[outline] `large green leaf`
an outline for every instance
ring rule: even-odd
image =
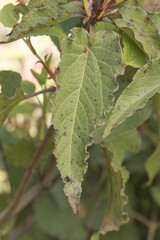
[[[139,47],[140,47],[148,54],[150,58],[155,58],[159,56],[160,48],[160,36],[154,23],[149,15],[143,10],[141,9],[142,8],[125,6],[119,11],[120,15],[121,13],[122,19],[116,19],[115,22],[117,26],[121,28],[128,34],[129,34],[132,39],[136,39],[139,43],[140,41]],[[134,32],[130,32],[126,30],[131,30]]]
[[[81,192],[81,184],[88,165],[86,160],[88,159],[87,146],[91,144],[91,139],[89,135],[94,131],[96,123],[101,123],[105,109],[110,108],[112,100],[112,93],[116,88],[115,79],[117,75],[123,73],[123,67],[121,61],[122,55],[121,48],[119,44],[119,38],[116,33],[103,31],[96,33],[92,39],[86,30],[78,28],[74,28],[71,39],[65,39],[63,43],[63,53],[61,67],[61,73],[58,79],[58,84],[60,85],[57,92],[53,97],[52,105],[53,109],[53,123],[56,129],[58,130],[56,138],[56,148],[54,153],[57,158],[57,164],[64,182],[65,184],[64,190],[75,213],[77,213],[79,208],[79,203]]]
[[[128,117],[134,114],[137,110],[138,109],[142,108],[146,103],[148,99],[152,97],[155,93],[160,91],[160,69],[159,67],[160,63],[160,59],[157,59],[153,60],[152,64],[146,65],[142,68],[138,70],[132,82],[122,93],[118,99],[114,107],[107,124],[103,137],[106,138],[111,132],[113,130],[120,124]]]
[[[63,0],[62,1],[56,0],[57,1],[47,0],[48,1],[44,0],[39,1],[35,0],[34,1],[30,1],[27,7],[27,12],[23,15],[22,20],[18,24],[14,26],[10,34],[9,33],[9,38],[7,42],[9,42],[25,37],[41,35],[50,35],[55,36],[55,35],[61,38],[65,37],[66,35],[62,28],[58,23],[59,23],[71,17],[73,14],[60,5],[57,5],[62,2],[63,2],[64,6],[67,1]]]

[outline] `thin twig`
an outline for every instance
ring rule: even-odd
[[[149,228],[148,233],[147,240],[153,240],[155,239],[155,235],[158,227],[157,221],[158,215],[158,210],[156,205],[154,205],[152,211],[151,215],[151,219]]]
[[[138,213],[137,212],[132,210],[131,214],[132,218],[136,219],[138,221],[144,225],[149,228],[150,224],[150,220],[149,220],[142,215]]]
[[[40,91],[30,94],[24,96],[24,99],[28,99],[39,95],[42,94],[50,92],[53,92],[51,93],[55,92],[56,88],[54,87],[49,87],[51,88],[44,89]]]
[[[41,143],[37,149],[33,158],[30,163],[28,168],[23,179],[19,189],[15,197],[8,208],[0,214],[0,228],[3,224],[7,223],[6,222],[12,214],[15,209],[19,203],[23,195],[31,181],[35,171],[38,165],[42,155],[43,154],[52,138],[54,130],[53,126],[51,125],[44,139]]]
[[[38,196],[40,195],[42,191],[46,190],[53,186],[60,178],[60,177],[58,174],[57,176],[53,178],[54,175],[52,171],[52,179],[53,177],[52,181],[46,182],[48,177],[45,178],[42,182],[38,183],[26,192],[21,199],[21,200],[18,205],[13,212],[12,215],[13,216],[17,215],[17,214],[29,204]],[[50,176],[51,178],[51,175]]]

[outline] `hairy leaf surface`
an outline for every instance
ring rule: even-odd
[[[116,33],[103,31],[96,33],[92,39],[86,30],[78,28],[74,28],[72,32],[72,38],[64,40],[63,45],[63,53],[61,67],[61,73],[58,79],[59,88],[57,93],[53,98],[52,104],[53,108],[53,123],[58,132],[56,139],[56,148],[54,153],[57,158],[57,164],[64,182],[65,184],[64,190],[75,213],[77,213],[79,208],[79,203],[81,192],[81,184],[88,165],[86,161],[88,159],[87,146],[91,144],[91,139],[89,135],[94,131],[96,123],[101,123],[105,109],[110,108],[112,100],[111,93],[116,89],[115,79],[117,75],[123,73],[123,67],[121,62],[122,54],[119,42],[119,38]]]
[[[160,59],[157,59],[153,60],[152,64],[146,65],[142,68],[138,70],[132,82],[122,93],[118,99],[114,107],[109,119],[104,133],[103,138],[106,138],[111,132],[113,130],[127,118],[135,113],[137,109],[144,107],[148,99],[152,97],[155,93],[160,91],[160,69],[159,67],[160,63]]]
[[[115,22],[117,26],[121,28],[128,34],[129,34],[132,39],[136,39],[139,43],[140,41],[139,47],[140,47],[148,54],[150,58],[155,58],[159,56],[160,46],[160,35],[159,35],[156,27],[150,16],[143,10],[141,9],[142,8],[125,6],[118,12],[122,15],[122,19],[116,19]],[[133,31],[133,32],[128,33],[127,29],[129,29]]]

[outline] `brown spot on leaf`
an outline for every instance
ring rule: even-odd
[[[145,69],[143,73],[146,74],[147,73],[147,69]]]

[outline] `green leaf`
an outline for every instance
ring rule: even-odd
[[[7,117],[9,113],[18,103],[24,99],[24,95],[22,90],[20,89],[21,81],[21,77],[18,73],[10,71],[0,71],[0,83],[1,87],[0,100],[0,128]]]
[[[158,28],[158,29],[160,33],[160,12],[151,12],[153,13],[149,13],[149,14],[157,28]]]
[[[45,68],[43,66],[41,74],[39,74],[32,69],[31,71],[33,75],[38,81],[40,85],[44,85],[46,82],[48,73],[47,72]]]
[[[158,184],[156,185],[151,187],[150,189],[151,195],[156,204],[160,207],[160,184]]]
[[[23,15],[21,22],[14,26],[10,34],[9,35],[9,39],[6,41],[9,42],[25,37],[41,35],[56,35],[61,38],[62,38],[67,35],[66,34],[58,23],[59,23],[69,18],[73,15],[72,13],[65,10],[65,6],[63,7],[57,4],[62,2],[62,1],[43,0],[39,1],[35,0],[34,1],[30,1],[27,7],[28,11]],[[63,3],[65,5],[66,1],[64,0]],[[0,42],[3,43],[5,42]]]
[[[124,33],[123,34],[123,42],[124,46],[123,50],[124,52],[123,56],[124,62],[125,65],[129,65],[135,68],[139,68],[141,67],[146,63],[147,59],[147,58],[143,52],[135,43],[135,42]]]
[[[93,234],[90,240],[99,240],[100,238],[100,233],[97,233]]]
[[[143,108],[149,98],[151,98],[155,93],[160,91],[160,70],[159,66],[160,62],[160,59],[156,59],[154,60],[153,60],[152,64],[146,65],[144,67],[137,71],[132,82],[129,85],[122,93],[118,99],[108,120],[108,122],[104,132],[103,138],[105,138],[119,125],[128,117],[132,115],[136,112],[137,109]]]
[[[119,27],[130,36],[133,40],[136,39],[139,43],[138,45],[147,53],[150,58],[155,58],[159,56],[160,48],[160,36],[154,23],[149,15],[143,10],[141,9],[142,8],[125,6],[119,11],[120,15],[121,13],[122,19],[118,19],[114,20],[117,26]],[[127,31],[128,29],[133,31],[134,32],[129,32]]]
[[[95,144],[99,144],[102,143],[102,144],[107,141],[109,141],[118,137],[118,136],[126,133],[137,128],[139,126],[145,121],[148,119],[151,114],[152,110],[152,106],[151,103],[147,103],[143,109],[141,109],[137,110],[132,116],[126,118],[124,122],[123,122],[113,131],[111,133],[106,139],[102,139],[102,138],[104,131],[108,124],[108,122],[104,123],[106,124],[102,126],[99,126],[96,130],[94,134],[95,140]]]
[[[9,164],[9,162],[13,165],[23,167],[27,167],[33,155],[35,150],[35,146],[33,142],[32,141],[28,141],[24,139],[25,140],[20,140],[15,144],[10,144],[6,145],[5,149],[4,150],[4,154]]]
[[[67,200],[65,196],[64,197],[62,182],[59,182],[49,194],[44,194],[35,202],[34,207],[35,218],[38,226],[45,232],[49,233],[51,237],[52,236],[57,237],[61,239],[67,239],[70,235],[69,239],[72,240],[79,240],[84,239],[84,232],[80,217],[73,214],[73,213],[67,202]],[[72,228],[72,232],[71,234],[71,230]]]
[[[107,161],[107,165],[109,177],[110,185],[110,200],[107,212],[105,216],[104,220],[99,232],[104,235],[108,232],[116,230],[118,230],[120,226],[128,221],[128,215],[123,209],[124,205],[126,205],[128,199],[124,192],[125,188],[126,181],[127,181],[129,176],[128,171],[124,168],[122,168],[117,171],[116,172],[113,166],[112,155],[107,149],[104,149],[106,155]],[[113,155],[115,154],[114,152]]]
[[[84,4],[85,12],[88,14],[86,15],[90,17],[91,16],[91,12],[90,12],[88,0],[83,0]]]
[[[98,22],[95,28],[95,32],[102,31],[103,30],[110,31],[114,31],[118,33],[118,28],[114,25],[112,23],[104,22],[100,22],[102,21]]]
[[[150,185],[155,177],[160,171],[160,143],[159,143],[156,149],[153,153],[147,160],[145,164],[145,168],[147,172],[149,180],[147,183],[147,185]]]
[[[114,230],[118,230],[120,226],[128,221],[128,217],[127,213],[123,210],[124,205],[126,205],[127,201],[127,197],[124,192],[125,188],[126,181],[128,180],[128,173],[125,168],[122,168],[122,162],[124,158],[125,151],[129,150],[133,152],[138,152],[140,149],[141,144],[141,140],[139,134],[134,130],[127,133],[126,133],[117,137],[110,141],[106,142],[103,146],[106,158],[108,175],[110,183],[110,199],[107,212],[102,225],[99,231],[99,233],[103,234],[103,235],[109,232]],[[94,235],[93,234],[93,239],[91,238],[93,240],[99,239],[99,237],[98,233]]]
[[[1,88],[1,93],[5,96],[10,98],[14,96],[17,88],[20,88],[21,81],[21,77],[18,73],[10,71],[0,71],[0,83],[2,90]]]
[[[17,88],[15,95],[13,96],[15,97],[9,98],[1,94],[0,95],[0,128],[6,119],[11,110],[20,102],[24,99],[24,95],[22,90],[18,89]]]
[[[112,5],[116,5],[126,2],[128,0],[115,0],[115,3]],[[109,1],[108,0],[108,2],[109,2]]]
[[[116,171],[117,171],[121,168],[122,162],[124,158],[124,154],[126,150],[130,150],[132,152],[139,152],[141,144],[141,140],[139,135],[137,131],[136,130],[132,130],[132,131],[123,134],[111,140],[106,142],[105,144],[110,152],[114,153],[113,156],[112,160],[112,164],[115,170]]]
[[[21,85],[21,89],[22,89],[24,93],[30,94],[34,93],[36,88],[34,84],[32,82],[26,81],[22,81]]]
[[[122,226],[119,231],[111,232],[106,235],[101,237],[100,240],[129,240],[127,239],[132,240],[140,240],[141,238],[141,234],[140,236],[138,228],[136,224],[134,225],[130,220],[130,222]]]
[[[72,32],[72,38],[63,40],[63,53],[61,67],[61,73],[58,79],[60,86],[57,92],[53,97],[52,105],[53,107],[53,123],[56,129],[58,130],[56,138],[56,148],[54,153],[58,160],[57,163],[59,169],[65,185],[64,190],[75,213],[77,213],[79,209],[79,204],[81,192],[81,185],[88,165],[86,161],[88,159],[87,146],[91,144],[91,139],[89,135],[95,130],[95,124],[101,123],[105,109],[110,109],[112,100],[112,92],[116,90],[115,80],[116,76],[123,73],[123,67],[121,62],[122,54],[119,42],[119,37],[116,33],[103,31],[96,33],[92,39],[86,30],[78,28],[74,28]]]
[[[18,20],[19,20],[19,16],[14,10],[15,5],[11,4],[7,4],[7,6],[6,4],[0,12],[0,21],[4,26],[9,27],[13,27],[13,25],[17,24]]]

